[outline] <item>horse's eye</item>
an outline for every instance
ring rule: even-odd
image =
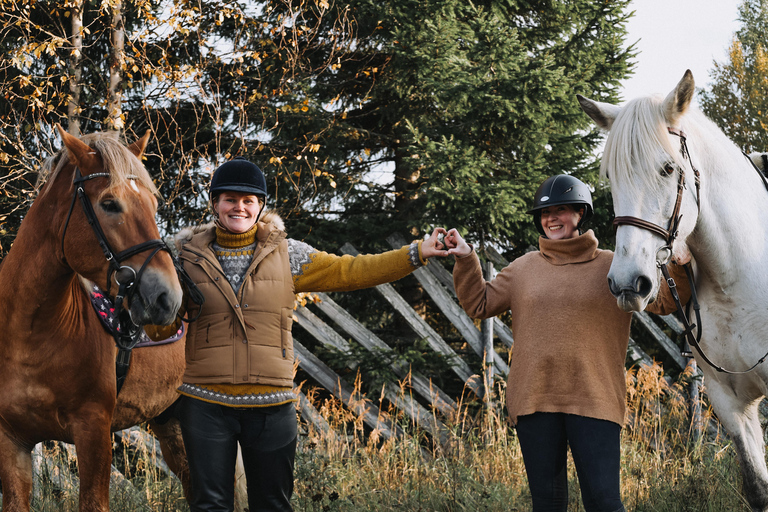
[[[660,172],[661,176],[667,176],[671,175],[674,171],[675,169],[672,163],[668,162],[663,165],[663,166]]]
[[[120,213],[123,211],[121,206],[119,202],[115,200],[109,199],[101,202],[100,206],[105,212],[110,213]]]

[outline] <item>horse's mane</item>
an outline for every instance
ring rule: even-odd
[[[601,177],[606,180],[610,171],[610,179],[618,181],[635,190],[653,190],[660,193],[663,180],[659,172],[667,161],[671,160],[680,168],[685,167],[685,162],[679,150],[679,146],[674,146],[670,141],[662,105],[664,97],[657,95],[634,99],[621,108],[612,126],[606,141],[601,167]],[[659,147],[663,148],[665,155],[659,151]]]
[[[104,132],[97,132],[80,137],[82,141],[97,152],[101,156],[105,172],[110,172],[110,180],[109,185],[103,192],[118,193],[131,185],[129,181],[137,181],[153,194],[158,196],[158,191],[151,178],[139,159],[135,157],[125,145],[118,140],[116,133]],[[63,147],[53,156],[45,160],[38,177],[36,187],[38,191],[47,182],[53,182],[64,167],[70,163],[69,152]],[[45,187],[40,193],[41,197],[45,195],[49,187]]]
[[[681,153],[677,137],[669,137],[667,130],[668,124],[663,112],[663,97],[658,95],[638,98],[629,102],[619,111],[606,141],[601,167],[601,178],[615,180],[632,192],[639,194],[649,190],[660,195],[664,179],[659,172],[667,161],[672,161],[680,170],[690,166]],[[680,119],[680,128],[688,137],[687,144],[700,171],[723,167],[712,159],[725,156],[731,161],[740,161],[744,158],[739,148],[708,118],[696,107],[691,106]],[[716,146],[719,150],[713,151]]]

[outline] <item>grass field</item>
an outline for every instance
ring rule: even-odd
[[[384,440],[379,431],[369,429],[335,399],[320,399],[308,394],[333,429],[325,434],[303,424],[297,459],[294,504],[295,511],[526,511],[531,509],[524,468],[514,430],[508,426],[502,410],[472,401],[462,401],[454,418],[440,418],[446,427],[446,443],[440,444],[412,426],[403,412],[389,408],[386,414],[406,431],[401,438]],[[622,494],[627,511],[750,511],[740,491],[740,476],[736,456],[725,435],[719,431],[704,403],[702,421],[704,435],[695,439],[684,393],[691,377],[684,373],[677,382],[668,385],[659,366],[628,372],[628,421],[622,436]],[[116,449],[115,464],[127,480],[114,483],[112,511],[188,511],[177,479],[165,475],[155,467],[157,454],[120,444]],[[75,465],[70,455],[56,445],[46,448],[33,502],[35,511],[76,511],[76,483],[63,484],[61,469]],[[569,511],[582,511],[578,483],[571,463]],[[496,403],[503,403],[504,384],[495,384]]]

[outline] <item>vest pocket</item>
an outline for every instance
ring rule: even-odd
[[[208,315],[201,317],[202,322],[198,327],[198,331],[195,337],[195,346],[196,350],[203,350],[205,349],[232,345],[233,335],[234,337],[232,316],[228,313],[220,313]]]
[[[293,360],[293,347],[291,329],[292,331],[293,315],[293,308],[282,308],[281,313],[281,355],[283,359],[288,359]]]

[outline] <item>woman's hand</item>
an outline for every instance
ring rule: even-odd
[[[422,257],[426,259],[431,257],[438,256],[444,257],[449,255],[443,242],[443,238],[447,235],[447,231],[441,227],[437,227],[427,239],[422,242],[421,249]]]
[[[446,252],[460,258],[467,256],[472,253],[472,247],[468,245],[455,228],[453,228],[447,232],[447,233],[444,237],[444,243],[448,251]]]

